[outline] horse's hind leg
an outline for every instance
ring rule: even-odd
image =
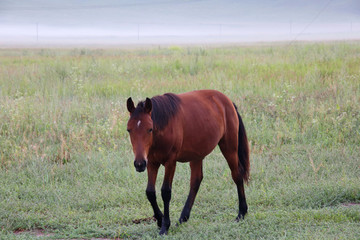
[[[196,161],[190,162],[191,171],[190,190],[188,197],[181,214],[179,221],[181,223],[185,222],[189,219],[191,210],[192,207],[197,193],[203,178],[202,164],[202,160],[198,160],[200,161]]]
[[[238,197],[239,201],[239,210],[238,215],[236,219],[237,221],[244,218],[244,217],[247,212],[248,207],[247,206],[244,188],[244,182],[243,177],[240,170],[239,163],[237,148],[237,143],[236,139],[231,141],[228,140],[230,139],[222,139],[219,144],[220,149],[224,156],[227,161],[230,168],[233,180],[237,186]]]

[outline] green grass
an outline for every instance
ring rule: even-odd
[[[145,219],[152,216],[152,209],[145,196],[147,176],[136,172],[133,166],[133,157],[126,130],[127,114],[125,102],[130,95],[135,101],[167,92],[178,93],[198,89],[212,88],[222,91],[237,104],[246,128],[251,147],[251,180],[246,189],[249,211],[244,221],[236,224],[237,202],[236,190],[226,163],[218,149],[208,156],[204,163],[204,178],[188,223],[175,227],[188,193],[190,173],[188,164],[178,164],[173,185],[173,195],[170,207],[172,225],[166,238],[175,239],[360,239],[360,98],[360,42],[338,42],[333,43],[308,43],[221,47],[183,47],[179,46],[137,49],[0,49],[0,239],[76,239],[107,238],[153,239],[159,237],[156,223]],[[160,190],[163,171],[161,167],[157,184]],[[162,208],[162,201],[158,190],[158,201]],[[132,222],[143,218],[139,225]]]

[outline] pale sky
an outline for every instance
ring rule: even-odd
[[[360,39],[360,0],[261,0],[257,1],[247,0],[121,0],[22,0],[0,0],[0,46],[11,43],[24,42],[37,44],[53,42],[58,43],[114,43],[127,43],[200,42],[245,42],[278,41],[321,39]]]

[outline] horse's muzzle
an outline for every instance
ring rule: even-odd
[[[146,166],[147,164],[145,160],[135,160],[134,163],[134,165],[136,169],[136,171],[141,172],[143,172],[146,168]]]

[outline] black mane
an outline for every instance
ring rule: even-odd
[[[170,119],[176,115],[179,109],[180,102],[180,98],[176,95],[172,93],[165,93],[167,94],[156,96],[151,98],[152,106],[151,118],[152,118],[155,130],[156,129],[162,130],[168,123]],[[145,111],[145,103],[146,102],[142,101],[138,103],[138,104],[132,115],[135,116]]]

